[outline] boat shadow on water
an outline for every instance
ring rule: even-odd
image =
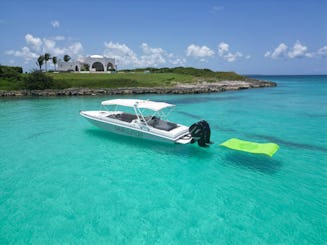
[[[208,148],[199,147],[197,143],[193,144],[187,144],[185,145],[181,144],[177,144],[166,142],[155,141],[141,138],[137,138],[129,136],[121,135],[109,132],[99,129],[85,129],[85,132],[90,135],[101,138],[109,142],[110,140],[114,144],[124,144],[124,145],[132,148],[136,148],[140,149],[140,151],[145,149],[160,153],[168,154],[173,154],[180,157],[194,157],[204,159],[213,157],[212,151]]]
[[[227,153],[225,157],[222,159],[224,159],[224,163],[238,167],[246,169],[248,169],[260,172],[266,174],[274,174],[278,172],[281,168],[283,163],[279,160],[274,159],[267,156],[261,155],[255,155],[241,152],[237,151],[238,152],[233,152]]]

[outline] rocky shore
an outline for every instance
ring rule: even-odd
[[[136,87],[114,88],[98,88],[94,89],[86,88],[77,88],[59,89],[37,90],[24,90],[8,91],[0,90],[0,97],[11,96],[21,97],[24,96],[79,96],[102,95],[116,95],[139,94],[187,94],[210,93],[255,88],[274,87],[278,85],[274,82],[254,80],[249,81],[223,81],[210,83],[208,82],[203,82],[195,84],[178,84],[173,87]]]

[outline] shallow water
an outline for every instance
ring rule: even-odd
[[[150,95],[125,97],[157,100],[176,104],[177,108],[170,116],[170,120],[189,125],[203,118],[210,123],[214,144],[209,148],[201,148],[196,145],[173,145],[142,140],[110,134],[95,127],[79,116],[79,110],[100,110],[100,102],[109,97],[87,97],[14,99],[0,98],[0,244],[12,243],[17,244],[27,243],[40,244],[57,243],[156,244],[277,244],[326,244],[327,198],[327,99],[327,76],[277,76],[260,78],[276,81],[279,87],[212,94],[188,95]],[[280,145],[279,151],[271,158],[243,153],[219,147],[218,144],[233,137],[260,142],[274,142]]]

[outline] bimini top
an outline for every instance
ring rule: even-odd
[[[104,105],[117,105],[129,107],[135,107],[143,109],[149,109],[155,111],[159,111],[165,108],[174,106],[176,105],[166,103],[164,102],[156,102],[147,100],[131,99],[115,99],[111,100],[107,100],[102,102],[101,104]]]

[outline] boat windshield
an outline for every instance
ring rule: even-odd
[[[164,120],[168,120],[167,119],[169,115],[174,109],[174,107],[170,107],[170,108],[163,109],[158,111],[154,111],[146,109],[139,109],[138,111],[146,118],[150,120],[151,120],[152,117],[157,117]]]

